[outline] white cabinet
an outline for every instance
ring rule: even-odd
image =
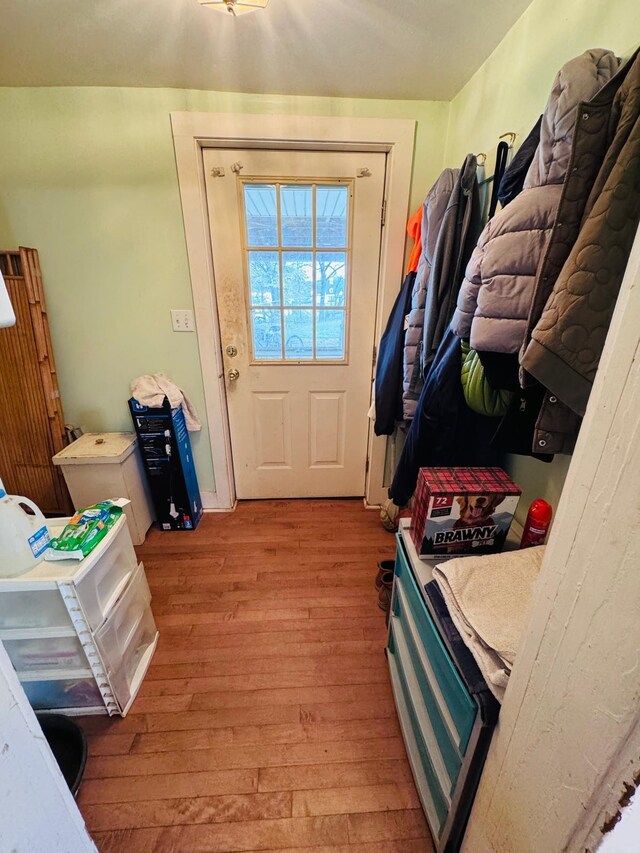
[[[83,561],[42,562],[20,577],[0,579],[0,636],[29,700],[35,709],[77,714],[97,713],[126,714],[139,689],[157,644],[158,635],[150,606],[151,596],[142,563],[138,564],[124,514],[96,548]],[[60,532],[67,519],[55,519],[47,521],[52,537]]]

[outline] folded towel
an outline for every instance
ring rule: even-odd
[[[166,395],[172,408],[182,407],[188,432],[200,431],[201,427],[195,408],[184,392],[164,374],[157,373],[149,375],[142,375],[133,380],[131,384],[131,395],[142,405],[154,408],[161,408]]]
[[[502,702],[510,673],[515,660],[527,618],[534,584],[541,567],[545,545],[518,551],[508,551],[491,555],[457,558],[434,566],[433,574],[439,585],[453,621],[467,646],[472,653],[489,687],[498,700]]]

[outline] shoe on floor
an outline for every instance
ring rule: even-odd
[[[391,499],[387,499],[381,506],[380,511],[380,520],[383,527],[390,532],[395,532],[398,528],[398,516],[401,508],[395,504]]]
[[[378,607],[382,610],[389,616],[389,611],[391,608],[391,592],[393,588],[393,572],[388,572],[382,576],[381,581],[382,581],[378,595]]]
[[[383,577],[390,572],[393,577],[395,565],[395,560],[384,560],[377,563],[378,570],[375,581],[375,586],[377,590],[380,590],[383,584]]]

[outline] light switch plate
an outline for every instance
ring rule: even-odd
[[[173,330],[177,332],[195,332],[195,327],[194,314],[193,310],[185,309],[171,309],[170,311]]]

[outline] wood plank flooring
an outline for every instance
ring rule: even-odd
[[[249,853],[253,851],[321,853],[431,853],[433,847],[417,797],[396,718],[384,653],[386,629],[373,584],[377,560],[394,556],[394,538],[380,527],[376,512],[366,511],[359,500],[259,501],[241,503],[234,514],[207,514],[194,533],[151,533],[138,555],[144,562],[153,597],[152,605],[161,640],[142,690],[127,718],[89,718],[82,721],[89,738],[89,759],[79,798],[80,809],[101,853]]]

